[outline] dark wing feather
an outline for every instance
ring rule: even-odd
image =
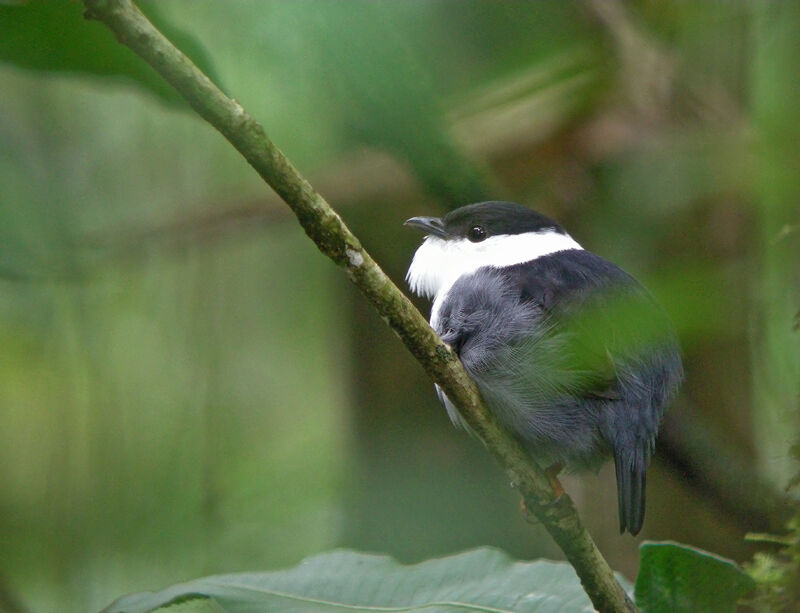
[[[670,331],[669,323],[647,292],[633,277],[612,263],[585,250],[568,250],[542,257],[532,262],[507,269],[512,284],[520,288],[523,301],[530,301],[540,306],[552,319],[555,325],[571,339],[571,352],[576,362],[573,368],[595,373],[595,385],[586,394],[608,399],[618,396],[617,383],[617,362],[621,356],[635,354],[637,347],[648,351],[652,344],[647,336]]]
[[[575,370],[593,373],[593,384],[586,392],[586,396],[607,400],[620,400],[623,396],[620,384],[626,373],[642,370],[654,360],[660,361],[665,353],[678,353],[674,330],[667,316],[638,281],[614,264],[590,252],[582,250],[567,250],[539,258],[531,262],[503,270],[511,286],[519,288],[522,301],[534,303],[547,314],[552,325],[569,339],[568,349]]]

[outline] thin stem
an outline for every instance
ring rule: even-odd
[[[129,47],[151,66],[184,97],[191,107],[221,133],[290,207],[307,234],[322,252],[342,268],[420,363],[433,380],[441,386],[485,445],[506,470],[512,482],[522,495],[528,508],[551,534],[575,569],[594,606],[601,612],[636,611],[634,606],[614,577],[613,572],[582,524],[572,501],[567,495],[557,497],[547,475],[531,461],[521,446],[502,429],[483,405],[477,389],[450,348],[441,341],[419,312],[378,266],[332,208],[313,188],[266,135],[262,127],[235,101],[226,96],[182,53],[157,30],[130,0],[84,0],[87,18],[99,20],[110,29],[121,43]]]

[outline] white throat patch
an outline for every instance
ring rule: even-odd
[[[418,295],[434,299],[430,324],[434,326],[438,308],[450,288],[461,275],[471,274],[483,267],[505,267],[528,262],[549,254],[570,249],[583,249],[580,245],[568,235],[551,230],[532,232],[522,234],[493,236],[475,244],[467,239],[446,240],[429,234],[416,252],[406,276],[411,291]]]

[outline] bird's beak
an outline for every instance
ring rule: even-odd
[[[428,234],[442,238],[446,238],[446,234],[442,220],[436,217],[414,217],[405,221],[403,225],[420,230]]]

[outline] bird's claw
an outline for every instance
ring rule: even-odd
[[[565,494],[565,490],[557,477],[559,473],[564,469],[564,465],[560,463],[555,463],[544,470],[549,480],[554,492],[554,502],[558,502],[561,497]]]

